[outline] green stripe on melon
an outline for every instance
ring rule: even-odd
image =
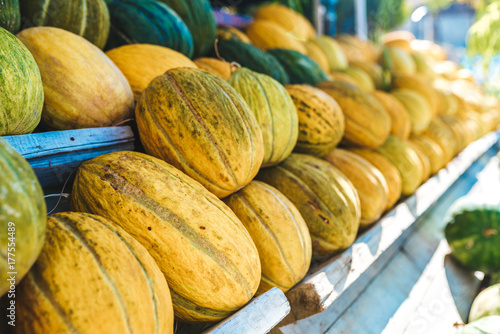
[[[449,210],[447,216],[448,223],[445,230],[446,238],[450,246],[452,254],[463,266],[471,270],[478,271],[482,271],[488,273],[495,272],[500,270],[500,208],[498,203],[492,203],[489,199],[482,197],[474,197],[466,196],[456,201]]]
[[[43,88],[39,69],[32,55],[20,40],[6,30],[0,27],[0,136],[7,135],[15,135],[31,133],[36,127],[40,121],[44,98]]]

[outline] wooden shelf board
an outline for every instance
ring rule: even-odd
[[[135,146],[134,143],[135,139],[132,130],[129,126],[120,126],[116,127],[96,128],[60,131],[47,132],[24,135],[12,136],[7,136],[3,137],[14,149],[26,158],[34,170],[44,188],[51,187],[63,184],[66,180],[83,161],[89,160],[100,155],[121,150],[134,150]]]

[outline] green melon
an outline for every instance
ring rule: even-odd
[[[48,26],[60,28],[72,32],[81,36],[102,49],[106,43],[108,37],[110,26],[110,22],[108,9],[104,0],[66,0],[62,1],[40,0],[22,0],[20,2],[23,21],[29,22],[30,26]]]
[[[192,34],[194,45],[194,57],[200,57],[205,55],[213,48],[216,36],[217,25],[213,9],[209,0],[159,0],[169,6],[180,16],[187,26]]]
[[[294,50],[280,49],[273,49],[268,51],[268,53],[274,56],[280,63],[288,74],[291,84],[308,84],[314,86],[323,81],[327,81],[328,78],[319,65],[310,58]]]
[[[193,56],[193,39],[191,33],[186,25],[176,12],[162,2],[153,0],[116,0],[108,3],[109,10],[111,21],[111,28],[109,38],[105,48],[107,50],[115,48],[123,45],[139,43],[159,45],[170,48],[182,53],[190,58]]]
[[[487,273],[500,271],[500,209],[497,203],[493,203],[482,197],[477,197],[465,196],[455,202],[449,210],[447,214],[447,225],[445,229],[446,238],[450,246],[452,255],[456,259],[465,267],[471,270],[478,271],[482,271]]]
[[[14,135],[31,133],[40,122],[44,99],[43,88],[39,69],[32,55],[26,47],[13,35],[6,30],[0,27],[0,136],[7,135]]]
[[[491,286],[480,292],[473,302],[471,309],[469,313],[469,321],[474,321],[487,316],[496,315],[500,315],[500,284],[496,284]]]
[[[339,170],[329,163],[316,157],[294,153],[279,165],[269,168],[261,169],[256,179],[264,182],[276,188],[296,206],[307,224],[311,236],[313,251],[313,259],[318,260],[323,260],[346,249],[353,243],[358,232],[361,214],[360,201],[356,190],[351,183]]]
[[[217,44],[217,48],[220,56],[227,62],[236,62],[242,66],[259,73],[265,74],[273,78],[282,84],[285,85],[289,83],[289,78],[285,70],[277,59],[270,54],[265,52],[254,46],[237,40],[231,39],[233,40],[219,40]]]
[[[299,130],[299,123],[297,111],[291,96],[283,86],[275,80],[268,76],[243,68],[239,68],[233,73],[228,83],[238,91],[250,107],[259,124],[262,131],[264,143],[264,156],[262,167],[266,167],[276,165],[286,159],[292,152],[297,142]]]
[[[15,279],[15,284],[20,282],[36,260],[43,246],[47,221],[46,214],[46,207],[42,189],[36,176],[28,162],[11,147],[4,139],[0,138],[0,220],[2,227],[0,231],[0,296],[7,292],[11,288],[10,283],[7,279],[11,277],[8,272],[17,272]],[[14,263],[8,263],[9,257],[15,259]],[[10,257],[8,253],[15,254]]]
[[[12,33],[16,33],[20,30],[21,18],[19,4],[18,0],[0,0],[0,27],[4,28]]]

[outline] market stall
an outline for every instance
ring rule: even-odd
[[[392,21],[383,20],[388,3],[305,1],[248,2],[153,0],[68,1],[64,6],[50,1],[0,1],[0,222],[5,228],[0,234],[2,308],[7,310],[1,333],[251,333],[416,333],[423,328],[453,333],[466,322],[474,299],[493,277],[500,261],[493,245],[499,221],[485,219],[484,255],[475,261],[484,273],[474,275],[462,248],[475,252],[476,244],[461,246],[448,234],[451,250],[443,233],[445,213],[456,199],[470,192],[499,196],[492,181],[498,174],[500,100],[476,81],[472,72],[447,59],[446,48],[403,31],[382,34],[402,23],[405,2],[394,1]],[[355,315],[379,308],[360,323]],[[352,28],[358,36],[343,32]]]

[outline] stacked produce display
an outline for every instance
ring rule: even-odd
[[[469,144],[497,128],[500,123],[500,101],[485,95],[469,73],[446,61],[446,52],[435,44],[401,34],[388,35],[382,46],[347,35],[335,38],[317,35],[307,18],[283,5],[265,5],[256,11],[253,22],[243,31],[230,27],[217,27],[209,0],[107,0],[67,1],[55,9],[45,0],[1,1],[0,7],[0,136],[21,135],[33,132],[113,126],[126,123],[136,125],[143,152],[120,151],[106,154],[83,163],[78,169],[71,193],[72,212],[47,215],[42,192],[27,162],[0,139],[0,222],[16,222],[19,259],[17,304],[21,320],[14,329],[19,333],[97,333],[94,321],[107,324],[103,332],[173,333],[174,317],[181,322],[214,323],[232,315],[254,297],[276,287],[286,292],[302,279],[313,262],[326,260],[348,248],[360,232],[370,227],[401,198],[413,194],[421,184],[444,167]],[[6,228],[0,232],[2,250],[7,247]],[[0,293],[6,293],[3,276]],[[7,264],[2,252],[1,268]]]

